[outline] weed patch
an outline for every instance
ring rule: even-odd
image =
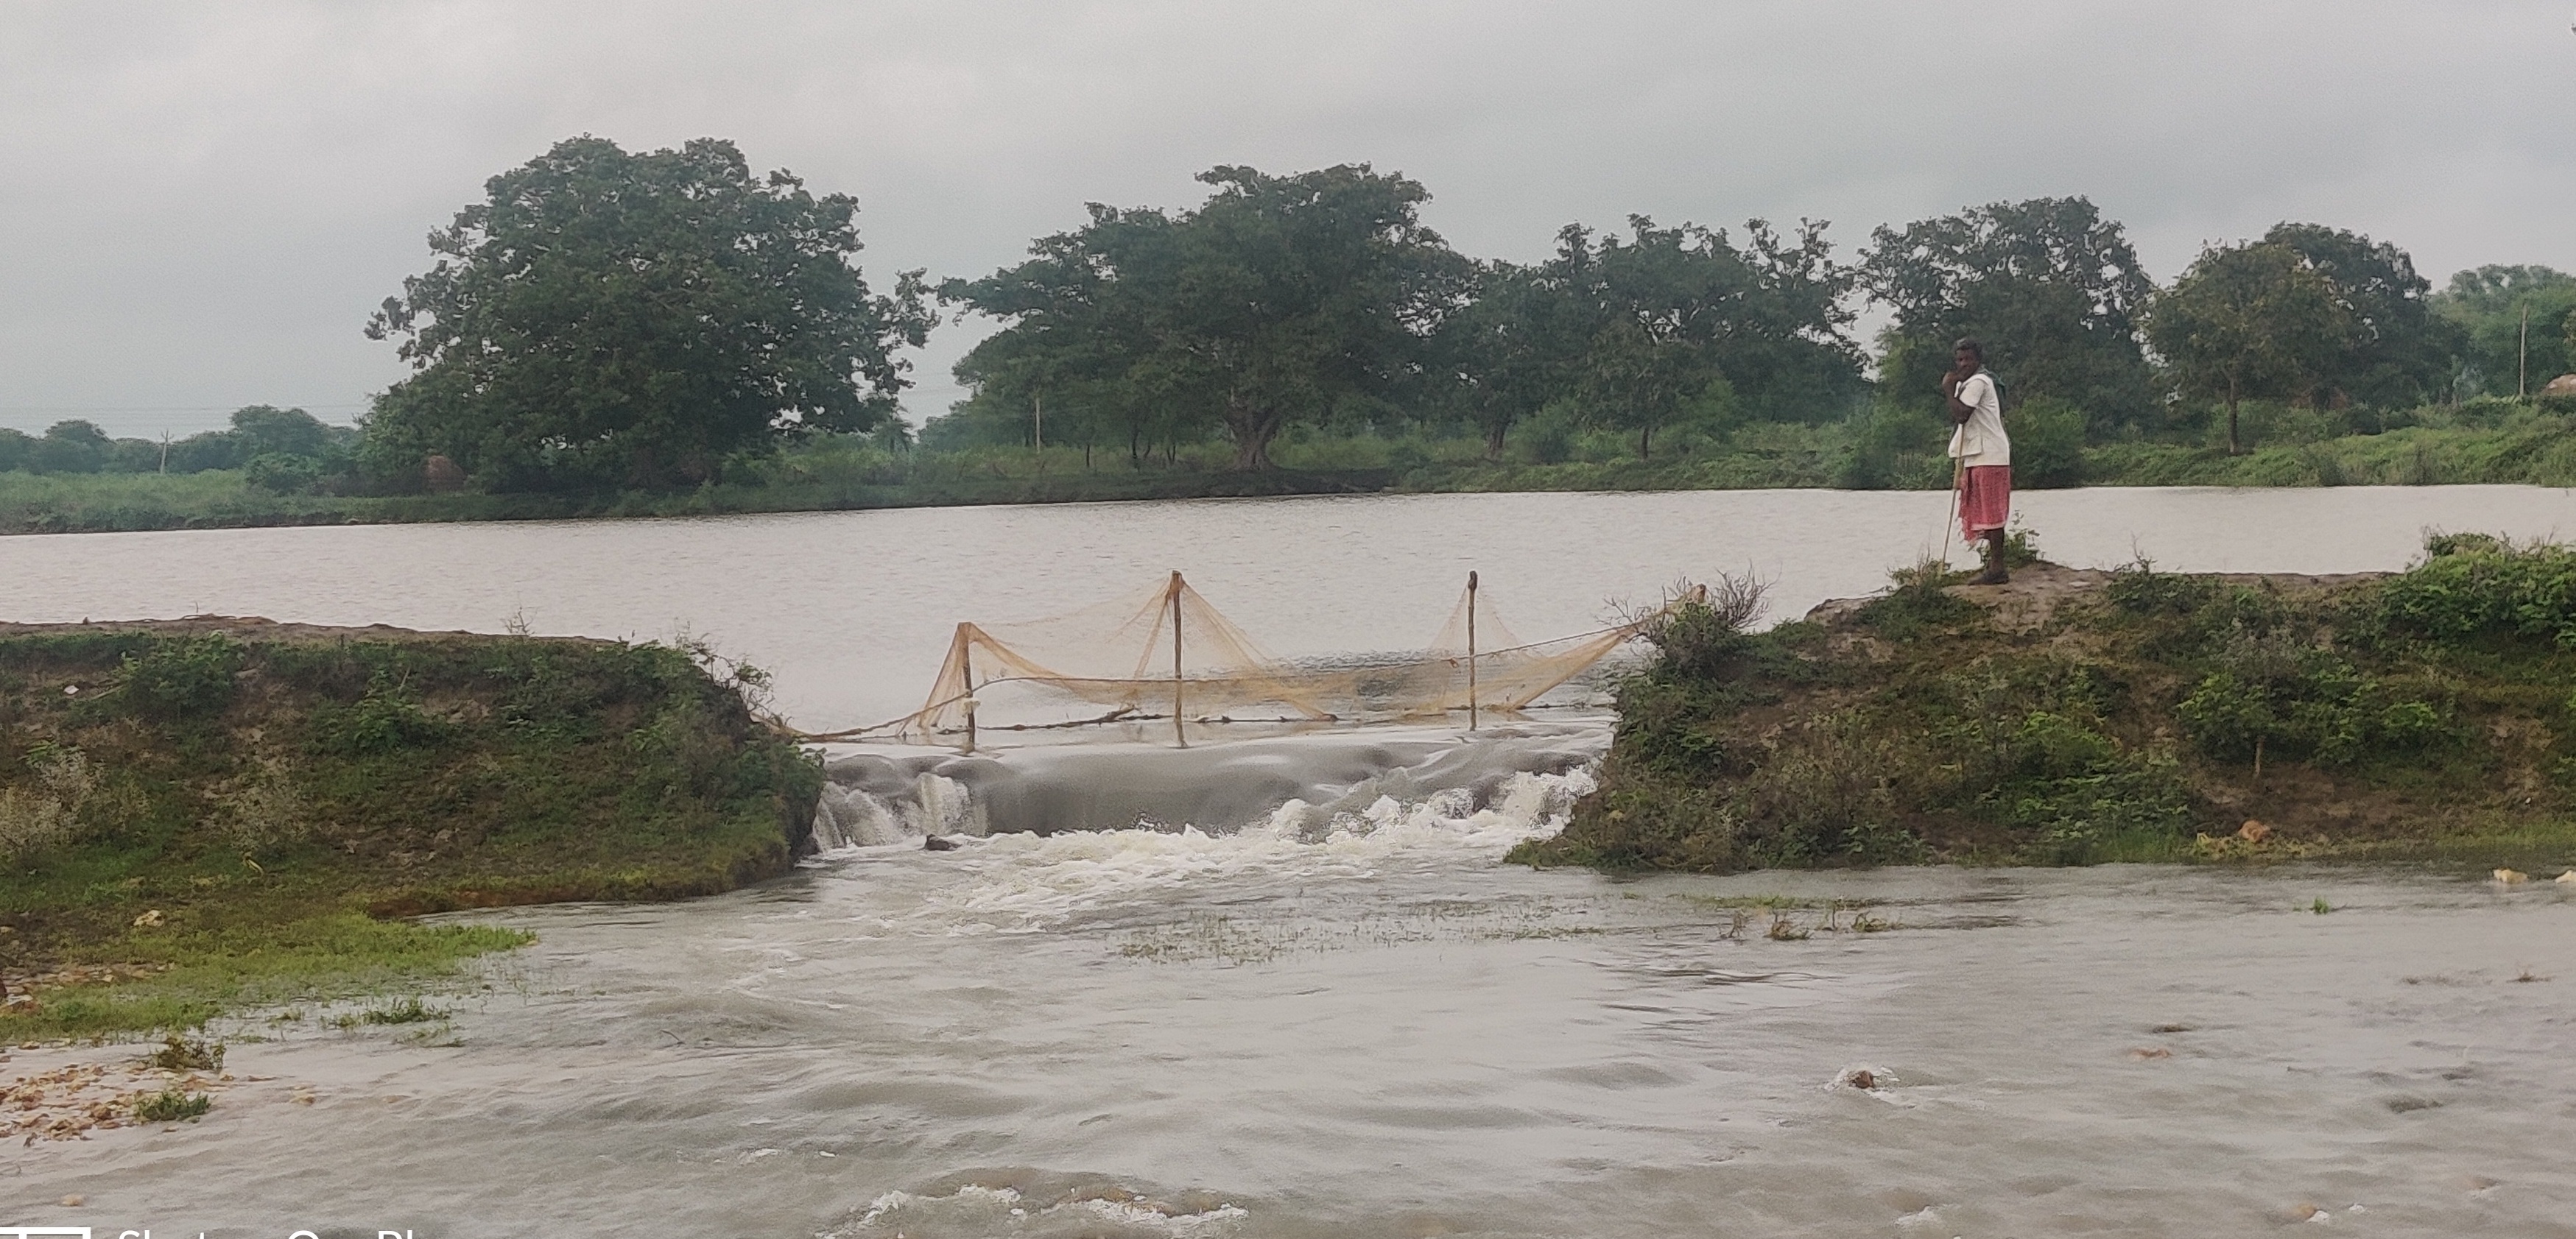
[[[192,1094],[173,1088],[140,1097],[134,1105],[136,1118],[145,1123],[163,1123],[195,1120],[209,1112],[213,1104],[211,1096],[202,1093]]]

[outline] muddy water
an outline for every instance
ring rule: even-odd
[[[1749,570],[1769,581],[1775,618],[1882,586],[1887,570],[1943,548],[1945,494],[1742,490],[1738,492],[1386,496],[863,512],[689,520],[351,527],[0,538],[0,619],[55,621],[226,613],[323,623],[501,631],[515,618],[539,633],[660,638],[685,629],[778,674],[781,708],[811,731],[880,722],[919,706],[958,620],[1014,621],[1053,616],[1150,588],[1174,568],[1274,653],[1285,656],[1420,649],[1438,632],[1470,570],[1480,571],[1490,607],[1530,640],[1594,629],[1609,597],[1647,598],[1677,577]],[[2341,572],[2402,567],[2431,528],[2537,536],[2576,531],[2576,493],[2525,487],[2365,488],[2322,490],[2106,489],[2019,495],[2020,512],[2049,555],[2077,567],[2119,564],[2142,552],[2179,570]]]
[[[2568,1029],[2576,1015],[2576,897],[2554,883],[2511,888],[2441,873],[1917,870],[1627,882],[1496,867],[1492,857],[1532,823],[1394,808],[1328,838],[1130,831],[972,840],[957,852],[849,851],[766,889],[674,907],[537,909],[500,918],[543,937],[437,1025],[346,1033],[309,1018],[233,1051],[237,1082],[200,1125],[11,1151],[0,1189],[15,1217],[182,1233],[608,1234],[1009,1235],[2248,1235],[2323,1210],[2339,1235],[2568,1234],[2576,1175],[2563,1151],[2576,1106]]]
[[[1466,745],[1422,734],[1209,746],[1190,768],[1141,750],[1024,754],[916,809],[845,753],[846,808],[876,793],[887,846],[838,848],[787,881],[682,906],[535,909],[484,917],[541,935],[416,1025],[337,1027],[327,1007],[231,1026],[233,1080],[202,1122],[0,1153],[0,1222],[211,1235],[686,1233],[792,1235],[2244,1235],[2298,1222],[2361,1235],[2576,1234],[2576,1175],[2563,1151],[2576,1117],[2576,887],[2439,871],[1920,870],[1621,881],[1500,866],[1511,842],[1556,828],[1600,731],[1525,724]],[[788,710],[810,726],[872,720],[912,704],[954,619],[1052,614],[1177,566],[1282,654],[1404,648],[1445,615],[1456,575],[1478,567],[1524,632],[1565,632],[1679,574],[1748,566],[1773,579],[1781,612],[1866,588],[1938,536],[1938,496],[1776,494],[1476,496],[870,514],[604,525],[342,529],[0,540],[0,618],[49,619],[216,611],[351,622],[655,636],[684,625],[778,670]],[[2400,566],[2429,526],[2542,535],[2576,523],[2563,491],[2081,492],[2027,497],[2044,546],[2071,563],[2114,563],[2141,549],[2174,568],[2331,571]],[[125,1049],[16,1050],[0,1079]],[[1046,815],[1052,836],[969,829],[981,811]],[[903,828],[935,819],[961,847],[925,853]]]

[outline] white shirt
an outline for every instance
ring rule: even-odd
[[[2001,422],[1998,391],[1990,375],[1981,370],[1960,384],[1955,394],[1957,399],[1970,407],[1971,413],[1965,422],[1957,425],[1947,450],[1964,467],[2001,466],[2010,464],[2010,444]]]

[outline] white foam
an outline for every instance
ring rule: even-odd
[[[856,1232],[890,1229],[899,1234],[923,1230],[942,1232],[954,1227],[980,1228],[997,1224],[1013,1229],[1029,1221],[1082,1215],[1120,1227],[1153,1230],[1178,1236],[1194,1235],[1248,1218],[1247,1210],[1227,1202],[1196,1212],[1184,1212],[1135,1200],[1086,1196],[1041,1206],[1028,1201],[1016,1189],[968,1184],[947,1195],[921,1195],[897,1190],[879,1195],[852,1227]]]
[[[1589,768],[1556,775],[1515,772],[1479,810],[1465,789],[1442,790],[1410,804],[1384,795],[1359,812],[1337,813],[1317,829],[1313,807],[1297,799],[1276,807],[1267,820],[1237,831],[1212,833],[1196,827],[1069,832],[1052,835],[1002,834],[914,863],[945,864],[966,870],[971,880],[938,886],[927,893],[916,928],[951,933],[1040,933],[1087,909],[1141,900],[1178,887],[1242,889],[1265,878],[1366,876],[1389,864],[1496,859],[1520,842],[1551,836],[1563,828],[1574,802],[1597,786]]]

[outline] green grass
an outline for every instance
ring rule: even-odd
[[[267,1004],[352,998],[435,983],[475,956],[524,944],[528,934],[486,926],[417,924],[403,918],[422,913],[567,899],[655,899],[712,893],[785,871],[821,780],[811,759],[752,720],[736,687],[716,682],[682,650],[608,643],[452,636],[280,639],[244,630],[158,626],[60,628],[0,637],[0,972],[37,1002],[0,1013],[0,1039],[107,1035],[198,1026],[216,1015]]]

